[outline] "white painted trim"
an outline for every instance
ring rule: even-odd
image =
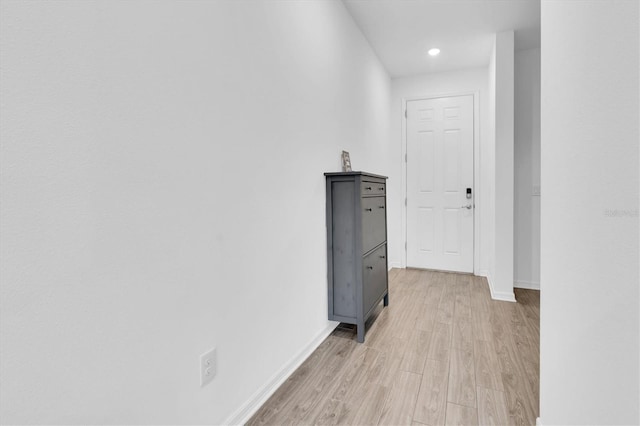
[[[543,426],[543,424],[540,417],[537,417],[536,420],[536,426]]]
[[[481,197],[478,196],[480,186],[480,128],[481,124],[480,115],[480,91],[476,90],[473,95],[474,103],[474,187],[474,192],[473,196],[474,206],[474,264],[473,266],[474,274],[479,270],[480,266],[480,211]]]
[[[515,296],[515,292],[498,292],[494,290],[493,280],[491,275],[487,274],[486,276],[490,291],[492,299],[495,300],[512,302],[516,302]]]
[[[516,302],[515,295],[514,293],[502,292],[494,292],[492,288],[490,288],[491,292],[491,296],[493,300],[511,302],[515,303]]]
[[[514,288],[528,289],[531,290],[540,290],[540,283],[538,282],[522,281],[515,281],[514,284]]]
[[[492,299],[495,300],[514,302],[516,302],[515,293],[511,292],[512,293],[506,292],[495,292],[493,284],[493,280],[491,276],[487,270],[481,270],[475,275],[485,277],[487,280]]]
[[[473,268],[474,274],[479,275],[480,257],[479,249],[480,245],[480,207],[481,203],[480,190],[480,122],[480,90],[473,91],[464,91],[460,92],[435,94],[402,98],[401,112],[402,128],[401,138],[402,190],[402,198],[407,198],[407,164],[405,160],[407,153],[407,119],[405,115],[407,108],[407,102],[411,101],[433,99],[446,97],[473,96],[474,108],[473,132],[474,134],[474,150],[473,154],[474,160],[474,202],[475,206],[474,211],[474,256]],[[405,248],[407,240],[407,206],[402,202],[401,227],[401,234],[404,236]],[[406,247],[402,254],[401,267],[407,268],[407,251]]]
[[[402,123],[401,128],[401,178],[402,198],[407,199],[407,180],[406,176],[407,170],[407,164],[406,160],[407,150],[407,143],[406,139],[407,131],[407,117],[404,115],[407,110],[407,101],[411,99],[402,97],[401,102],[401,119]],[[401,260],[402,268],[407,268],[407,207],[405,203],[401,203],[401,234],[403,237],[405,244],[405,248],[402,252],[402,256]]]
[[[281,370],[277,372],[243,404],[222,423],[225,425],[244,425],[288,378],[334,330],[340,323],[331,323],[322,331],[302,350],[295,356],[285,364]]]
[[[389,266],[389,270],[393,269],[394,268],[398,268],[403,269],[402,263],[400,262],[390,262],[388,266]]]

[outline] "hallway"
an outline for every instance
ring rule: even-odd
[[[538,414],[539,390],[539,291],[515,289],[518,303],[492,301],[485,278],[466,275],[418,270],[393,269],[389,272],[390,304],[388,308],[379,307],[370,320],[364,345],[355,342],[355,331],[347,326],[339,326],[287,380],[252,418],[248,425],[277,424],[385,424],[389,425],[492,424],[533,425]]]

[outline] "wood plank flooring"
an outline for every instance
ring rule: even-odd
[[[539,412],[539,291],[515,289],[518,303],[492,301],[485,279],[468,275],[407,269],[393,269],[389,272],[390,304],[385,309],[380,305],[369,321],[364,344],[357,344],[354,327],[340,325],[286,381],[249,421],[247,425],[486,425],[534,425]]]

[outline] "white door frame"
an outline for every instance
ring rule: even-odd
[[[405,113],[409,101],[425,100],[448,97],[469,96],[473,96],[473,106],[474,110],[473,119],[473,132],[474,184],[474,238],[473,271],[474,275],[479,275],[479,249],[480,229],[479,225],[481,200],[480,193],[480,161],[479,157],[480,129],[479,90],[475,91],[467,91],[451,93],[435,94],[411,97],[403,97],[401,110],[402,128],[401,149],[403,161],[402,162],[402,193],[405,200],[407,199],[407,119]],[[402,204],[402,216],[401,232],[404,237],[405,247],[402,258],[402,267],[407,268],[407,207],[406,202]]]

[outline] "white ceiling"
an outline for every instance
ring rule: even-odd
[[[492,34],[503,31],[514,30],[516,51],[540,46],[540,0],[343,0],[347,8],[392,77],[445,71],[457,69],[488,66],[492,45]],[[436,57],[427,56],[427,49],[438,46],[442,52]]]

